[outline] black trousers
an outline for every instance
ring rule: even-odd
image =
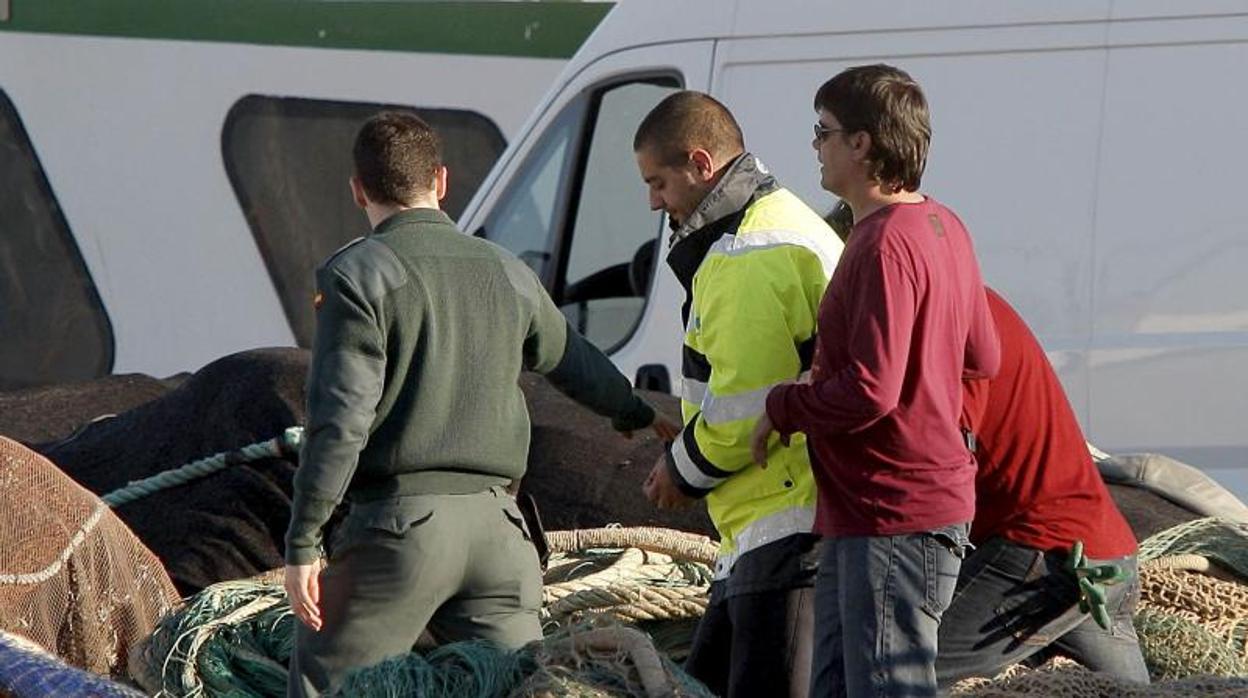
[[[726,599],[712,600],[694,635],[691,652],[685,663],[685,670],[708,687],[715,695],[730,698],[751,698],[761,696],[785,696],[805,694],[810,662],[810,619],[813,613],[813,590],[808,587],[736,595]]]

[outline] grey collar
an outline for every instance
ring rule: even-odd
[[[763,163],[751,153],[747,152],[739,156],[730,166],[716,186],[708,193],[687,220],[669,237],[669,248],[696,231],[743,208],[760,193],[768,193],[777,189],[779,185]]]

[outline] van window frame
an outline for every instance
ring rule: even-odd
[[[548,290],[556,305],[562,307],[571,248],[575,238],[574,226],[577,220],[589,162],[590,149],[603,97],[609,90],[635,83],[649,83],[669,86],[678,91],[686,88],[684,77],[678,70],[659,70],[617,75],[583,89],[577,99],[589,100],[584,107],[583,123],[575,140],[576,151],[573,173],[567,184],[562,199],[564,204],[552,249],[555,258]],[[643,304],[635,322],[626,334],[609,348],[602,348],[603,354],[610,355],[625,347],[636,334],[649,308],[657,274],[652,274],[649,287],[643,298]],[[662,263],[661,249],[656,249],[655,268]],[[661,246],[662,227],[661,221],[655,235]]]

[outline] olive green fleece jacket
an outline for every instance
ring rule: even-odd
[[[518,379],[522,369],[543,373],[559,389],[598,414],[611,417],[617,430],[639,429],[652,423],[655,411],[633,391],[630,383],[599,350],[570,328],[532,271],[521,261],[492,243],[461,234],[446,215],[436,209],[409,209],[380,222],[372,234],[336,252],[317,270],[317,326],[309,377],[305,440],[295,478],[291,520],[286,539],[286,561],[305,565],[320,556],[321,529],[340,500],[359,502],[412,494],[452,494],[476,492],[520,478],[525,473],[530,433],[529,417]]]

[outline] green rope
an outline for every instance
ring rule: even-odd
[[[214,473],[233,465],[251,462],[266,458],[278,458],[298,451],[302,443],[303,427],[290,427],[280,436],[264,441],[255,443],[236,450],[223,452],[150,477],[135,481],[102,497],[103,501],[111,507],[115,508],[147,496],[158,491],[182,485]]]

